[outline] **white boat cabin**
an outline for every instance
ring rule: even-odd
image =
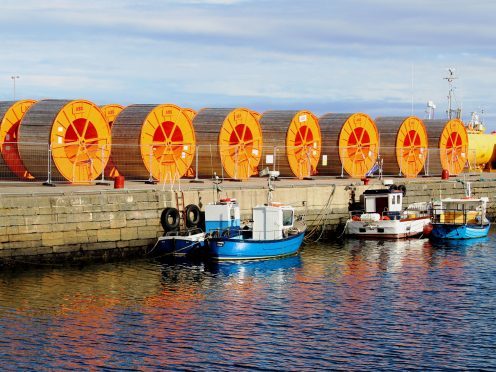
[[[365,214],[373,214],[378,213],[381,217],[386,215],[391,219],[400,219],[401,217],[403,198],[403,192],[396,190],[380,189],[382,190],[367,190],[363,193]]]
[[[294,221],[294,209],[290,206],[277,203],[272,203],[268,205],[256,206],[253,210],[253,240],[275,240],[284,238],[284,232],[293,227]]]
[[[208,204],[205,209],[205,228],[206,232],[211,232],[216,231],[220,232],[228,228],[240,228],[240,207],[236,200],[237,199],[227,198],[226,199],[222,199],[214,204]]]

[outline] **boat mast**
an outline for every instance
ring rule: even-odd
[[[454,97],[454,92],[455,88],[453,86],[453,81],[459,78],[455,76],[455,69],[453,68],[448,68],[449,75],[447,77],[443,78],[448,81],[449,86],[448,99],[448,106],[447,115],[449,120],[453,119],[451,118],[456,118],[460,119],[461,117],[461,109],[459,108],[455,109],[454,110],[452,106]]]

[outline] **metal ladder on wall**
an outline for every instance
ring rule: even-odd
[[[178,190],[180,191],[175,190],[174,193],[175,194],[176,206],[179,212],[179,228],[180,230],[184,228],[186,228],[186,221],[185,219],[186,215],[184,199],[184,193],[182,190]]]

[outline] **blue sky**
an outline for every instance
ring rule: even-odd
[[[424,118],[426,102],[433,99],[437,106],[436,117],[444,117],[447,104],[447,67],[454,67],[459,78],[456,82],[457,102],[462,105],[465,120],[471,111],[484,109],[487,127],[496,130],[496,1],[478,1],[324,0],[290,1],[243,0],[129,1],[91,0],[81,1],[59,0],[42,2],[31,0],[0,0],[0,100],[11,100],[13,93],[12,75],[20,75],[16,85],[18,98],[84,98],[99,103],[173,103],[198,109],[205,107],[248,107],[262,112],[269,109],[309,109],[318,114],[329,112],[365,112],[373,116],[411,114],[413,97],[414,114]]]

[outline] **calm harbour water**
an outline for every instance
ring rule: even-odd
[[[160,262],[152,260],[90,265],[80,268],[50,268],[0,273],[0,358],[3,369],[119,369],[238,370],[242,369],[293,370],[340,369],[344,370],[415,369],[428,370],[451,369],[496,369],[496,237],[446,245],[434,245],[425,240],[393,241],[348,241],[337,243],[307,245],[300,255],[280,260],[244,263],[222,263]]]

